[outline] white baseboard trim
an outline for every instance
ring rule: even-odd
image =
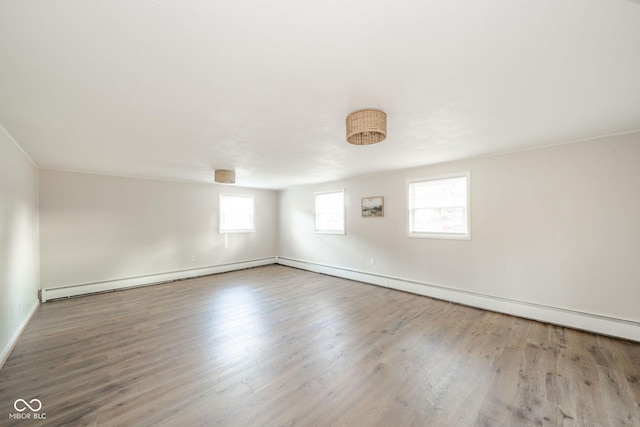
[[[394,289],[474,307],[557,325],[640,342],[640,322],[555,307],[492,296],[421,282],[344,268],[284,257],[277,257],[277,263],[283,265]]]
[[[133,277],[104,281],[76,284],[58,287],[44,288],[41,291],[41,301],[44,302],[54,299],[76,296],[93,293],[117,290],[133,287],[150,285],[191,278],[215,274],[272,264],[276,263],[277,257],[268,257],[259,259],[235,262],[204,267]]]
[[[0,369],[2,368],[19,339],[25,329],[39,306],[39,302],[37,300],[29,311],[27,315],[23,320],[16,330],[13,335],[5,346],[0,354]]]

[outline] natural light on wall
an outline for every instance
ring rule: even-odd
[[[315,194],[315,201],[316,221],[315,230],[317,233],[336,234],[345,234],[345,195],[344,190],[336,190],[334,191],[324,192]]]
[[[251,232],[255,231],[254,224],[254,197],[250,195],[231,195],[219,194],[219,233],[232,233]]]
[[[470,239],[469,210],[469,202],[470,198],[469,187],[470,175],[468,171],[456,174],[407,180],[408,202],[408,235],[412,237]]]

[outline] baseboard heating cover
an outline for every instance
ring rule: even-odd
[[[276,263],[277,257],[269,257],[264,258],[189,269],[132,277],[86,283],[82,283],[56,287],[43,288],[41,291],[41,302],[45,302],[49,300],[76,296],[94,293],[110,291],[132,287],[150,285],[226,272],[272,264]]]
[[[377,274],[301,260],[283,257],[277,257],[277,263],[283,265],[366,283],[381,286],[469,306],[557,325],[640,342],[640,322],[595,314],[492,296],[421,282]]]

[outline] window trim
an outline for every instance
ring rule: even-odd
[[[446,174],[407,179],[406,182],[406,227],[407,237],[412,238],[450,239],[455,240],[471,240],[471,175],[470,170],[456,173]],[[466,211],[467,233],[445,233],[423,232],[411,231],[413,209],[412,208],[411,184],[429,181],[435,181],[448,179],[453,178],[466,178]]]
[[[219,234],[230,234],[247,233],[251,233],[255,232],[255,196],[251,194],[239,194],[223,193],[219,193],[218,204],[218,216]],[[222,210],[223,208],[223,203],[222,201],[224,197],[238,197],[247,198],[252,200],[251,206],[252,206],[252,229],[243,229],[223,230],[223,220],[222,222],[223,214]]]
[[[338,189],[316,192],[314,194],[314,233],[319,234],[346,235],[346,191],[343,187],[342,189]],[[342,193],[342,217],[343,219],[342,224],[343,226],[341,230],[334,230],[318,229],[318,196],[329,194],[333,194],[335,193]]]

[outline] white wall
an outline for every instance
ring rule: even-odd
[[[639,340],[640,262],[640,133],[399,171],[387,174],[292,189],[279,192],[217,185],[195,184],[40,170],[40,241],[41,283],[43,288],[119,280],[277,256],[364,273],[363,280],[380,278],[383,285],[402,288],[402,279],[411,282],[408,290],[445,298],[458,291],[462,302],[483,306],[476,296],[493,299],[499,312],[504,301],[564,311],[626,322],[632,332],[623,333],[578,322],[575,326]],[[0,242],[2,324],[0,345],[6,346],[34,306],[38,280],[37,169],[7,138],[0,140],[2,238]],[[468,241],[406,238],[406,179],[469,170],[471,174],[472,239]],[[256,233],[218,235],[218,192],[248,193],[256,196]],[[346,236],[314,234],[314,192],[345,187],[347,198],[347,232]],[[385,196],[385,218],[361,218],[360,198],[369,196]],[[563,324],[563,319],[545,318],[546,314],[532,317]]]
[[[26,323],[38,305],[37,295],[39,287],[38,241],[38,169],[0,126],[0,366],[1,366]]]
[[[286,190],[280,194],[280,256],[288,258],[429,284],[476,294],[525,303],[632,321],[633,333],[638,334],[640,287],[640,133],[424,167],[376,176]],[[461,171],[471,171],[471,241],[406,238],[406,179]],[[314,234],[314,192],[345,187],[347,199],[346,236]],[[360,198],[369,196],[384,196],[385,214],[384,218],[360,218]],[[370,258],[375,258],[375,266],[370,265]]]
[[[40,170],[40,214],[41,280],[43,289],[73,285],[126,279],[277,256],[278,213],[277,192],[220,185],[187,183],[55,171]],[[237,194],[253,194],[255,198],[255,233],[219,235],[218,230],[218,192]]]

